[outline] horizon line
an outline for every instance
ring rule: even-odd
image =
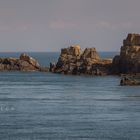
[[[47,52],[41,51],[0,51],[0,53],[60,53],[62,51],[45,51]],[[96,51],[99,52],[121,52],[119,51]]]

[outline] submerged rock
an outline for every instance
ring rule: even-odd
[[[120,85],[123,86],[135,86],[140,85],[140,82],[134,79],[132,79],[128,77],[123,77],[120,82]]]
[[[82,53],[80,46],[78,45],[74,45],[76,46],[70,46],[72,47],[62,49],[61,52],[60,56],[58,60],[57,64],[50,63],[50,71],[56,73],[73,74],[78,75],[82,74],[95,75],[104,75],[109,74],[109,70],[112,60],[108,59],[101,59],[97,52],[95,48],[86,48]]]

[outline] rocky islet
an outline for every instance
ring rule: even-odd
[[[0,58],[0,71],[48,71],[48,68],[40,66],[37,60],[24,53],[22,54],[21,54],[19,58],[11,58],[13,57],[7,58]]]
[[[56,73],[70,74],[79,75],[83,74],[86,75],[107,75],[111,72],[109,70],[111,66],[112,60],[108,59],[104,59],[100,58],[100,57],[95,48],[86,48],[83,52],[81,49],[79,45],[75,45],[67,48],[61,49],[61,53],[57,63],[56,64],[56,65],[51,63],[50,66],[50,71]]]

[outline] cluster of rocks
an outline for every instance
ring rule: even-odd
[[[50,72],[57,73],[69,74],[80,75],[82,74],[87,75],[113,75],[118,74],[116,75],[125,74],[133,75],[140,74],[140,35],[138,34],[128,34],[127,38],[123,41],[123,46],[122,46],[120,51],[120,55],[115,56],[113,59],[101,59],[95,48],[86,48],[83,52],[81,49],[79,45],[77,45],[71,46],[67,48],[61,49],[61,53],[57,63],[50,63]],[[48,68],[42,67],[39,64],[35,59],[25,54],[20,54],[22,55],[18,58],[0,58],[0,71],[5,71],[5,70],[9,71],[13,70],[22,71],[48,71]],[[122,85],[137,85],[140,83],[136,81],[128,79],[129,78],[123,78],[120,83]]]
[[[79,75],[83,74],[94,75],[107,75],[111,72],[110,71],[112,60],[110,59],[101,59],[97,52],[95,48],[87,48],[83,51],[81,51],[81,49],[79,45],[73,45],[75,46],[71,46],[68,48],[61,49],[61,53],[59,58],[57,64],[50,63],[50,71],[55,73],[72,74]]]
[[[69,48],[65,48],[61,50],[61,53],[57,63],[51,63],[50,66],[50,71],[54,73],[72,74],[79,75],[83,74],[90,75],[116,75],[127,74],[131,74],[131,75],[140,73],[140,35],[138,34],[128,34],[127,38],[123,41],[123,45],[121,48],[120,53],[121,54],[114,57],[113,60],[109,59],[101,59],[97,52],[95,48],[87,48],[83,51],[81,51],[81,49],[79,45],[70,46]],[[127,78],[121,80],[121,85],[136,85],[139,83],[134,80],[131,80]]]
[[[26,54],[21,54],[19,58],[0,58],[0,71],[48,71],[48,69],[44,67],[41,67],[38,62],[38,61],[31,57]]]
[[[114,57],[112,65],[113,69],[113,72],[116,74],[124,73],[125,74],[133,74],[140,73],[140,35],[138,34],[128,34],[127,38],[123,41],[123,46],[121,48],[120,55]]]

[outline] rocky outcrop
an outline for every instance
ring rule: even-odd
[[[38,61],[31,57],[25,54],[21,54],[20,57],[21,58],[0,58],[0,71],[48,71],[48,68],[44,68],[39,65]]]
[[[131,74],[140,73],[140,35],[138,34],[128,34],[127,38],[123,41],[123,46],[121,48],[120,55],[114,57],[113,61],[112,66],[113,73],[120,74],[120,73]]]
[[[108,59],[101,59],[96,51],[96,49],[94,48],[86,48],[82,53],[80,46],[78,45],[74,45],[76,46],[70,46],[69,48],[65,48],[61,50],[61,53],[59,58],[57,64],[50,63],[50,71],[56,73],[73,74],[78,75],[82,74],[95,75],[106,75],[110,73],[110,66],[112,61]]]
[[[96,51],[96,49],[94,48],[86,48],[81,56],[81,57],[83,60],[90,59],[92,61],[99,61],[100,59],[100,57]]]
[[[140,85],[140,82],[137,80],[127,77],[123,77],[120,82],[120,85],[123,86],[136,86]]]
[[[38,62],[38,61],[31,57],[23,53],[23,54],[20,55],[20,60],[21,60],[25,61],[34,66],[37,68],[41,67],[40,66]]]

